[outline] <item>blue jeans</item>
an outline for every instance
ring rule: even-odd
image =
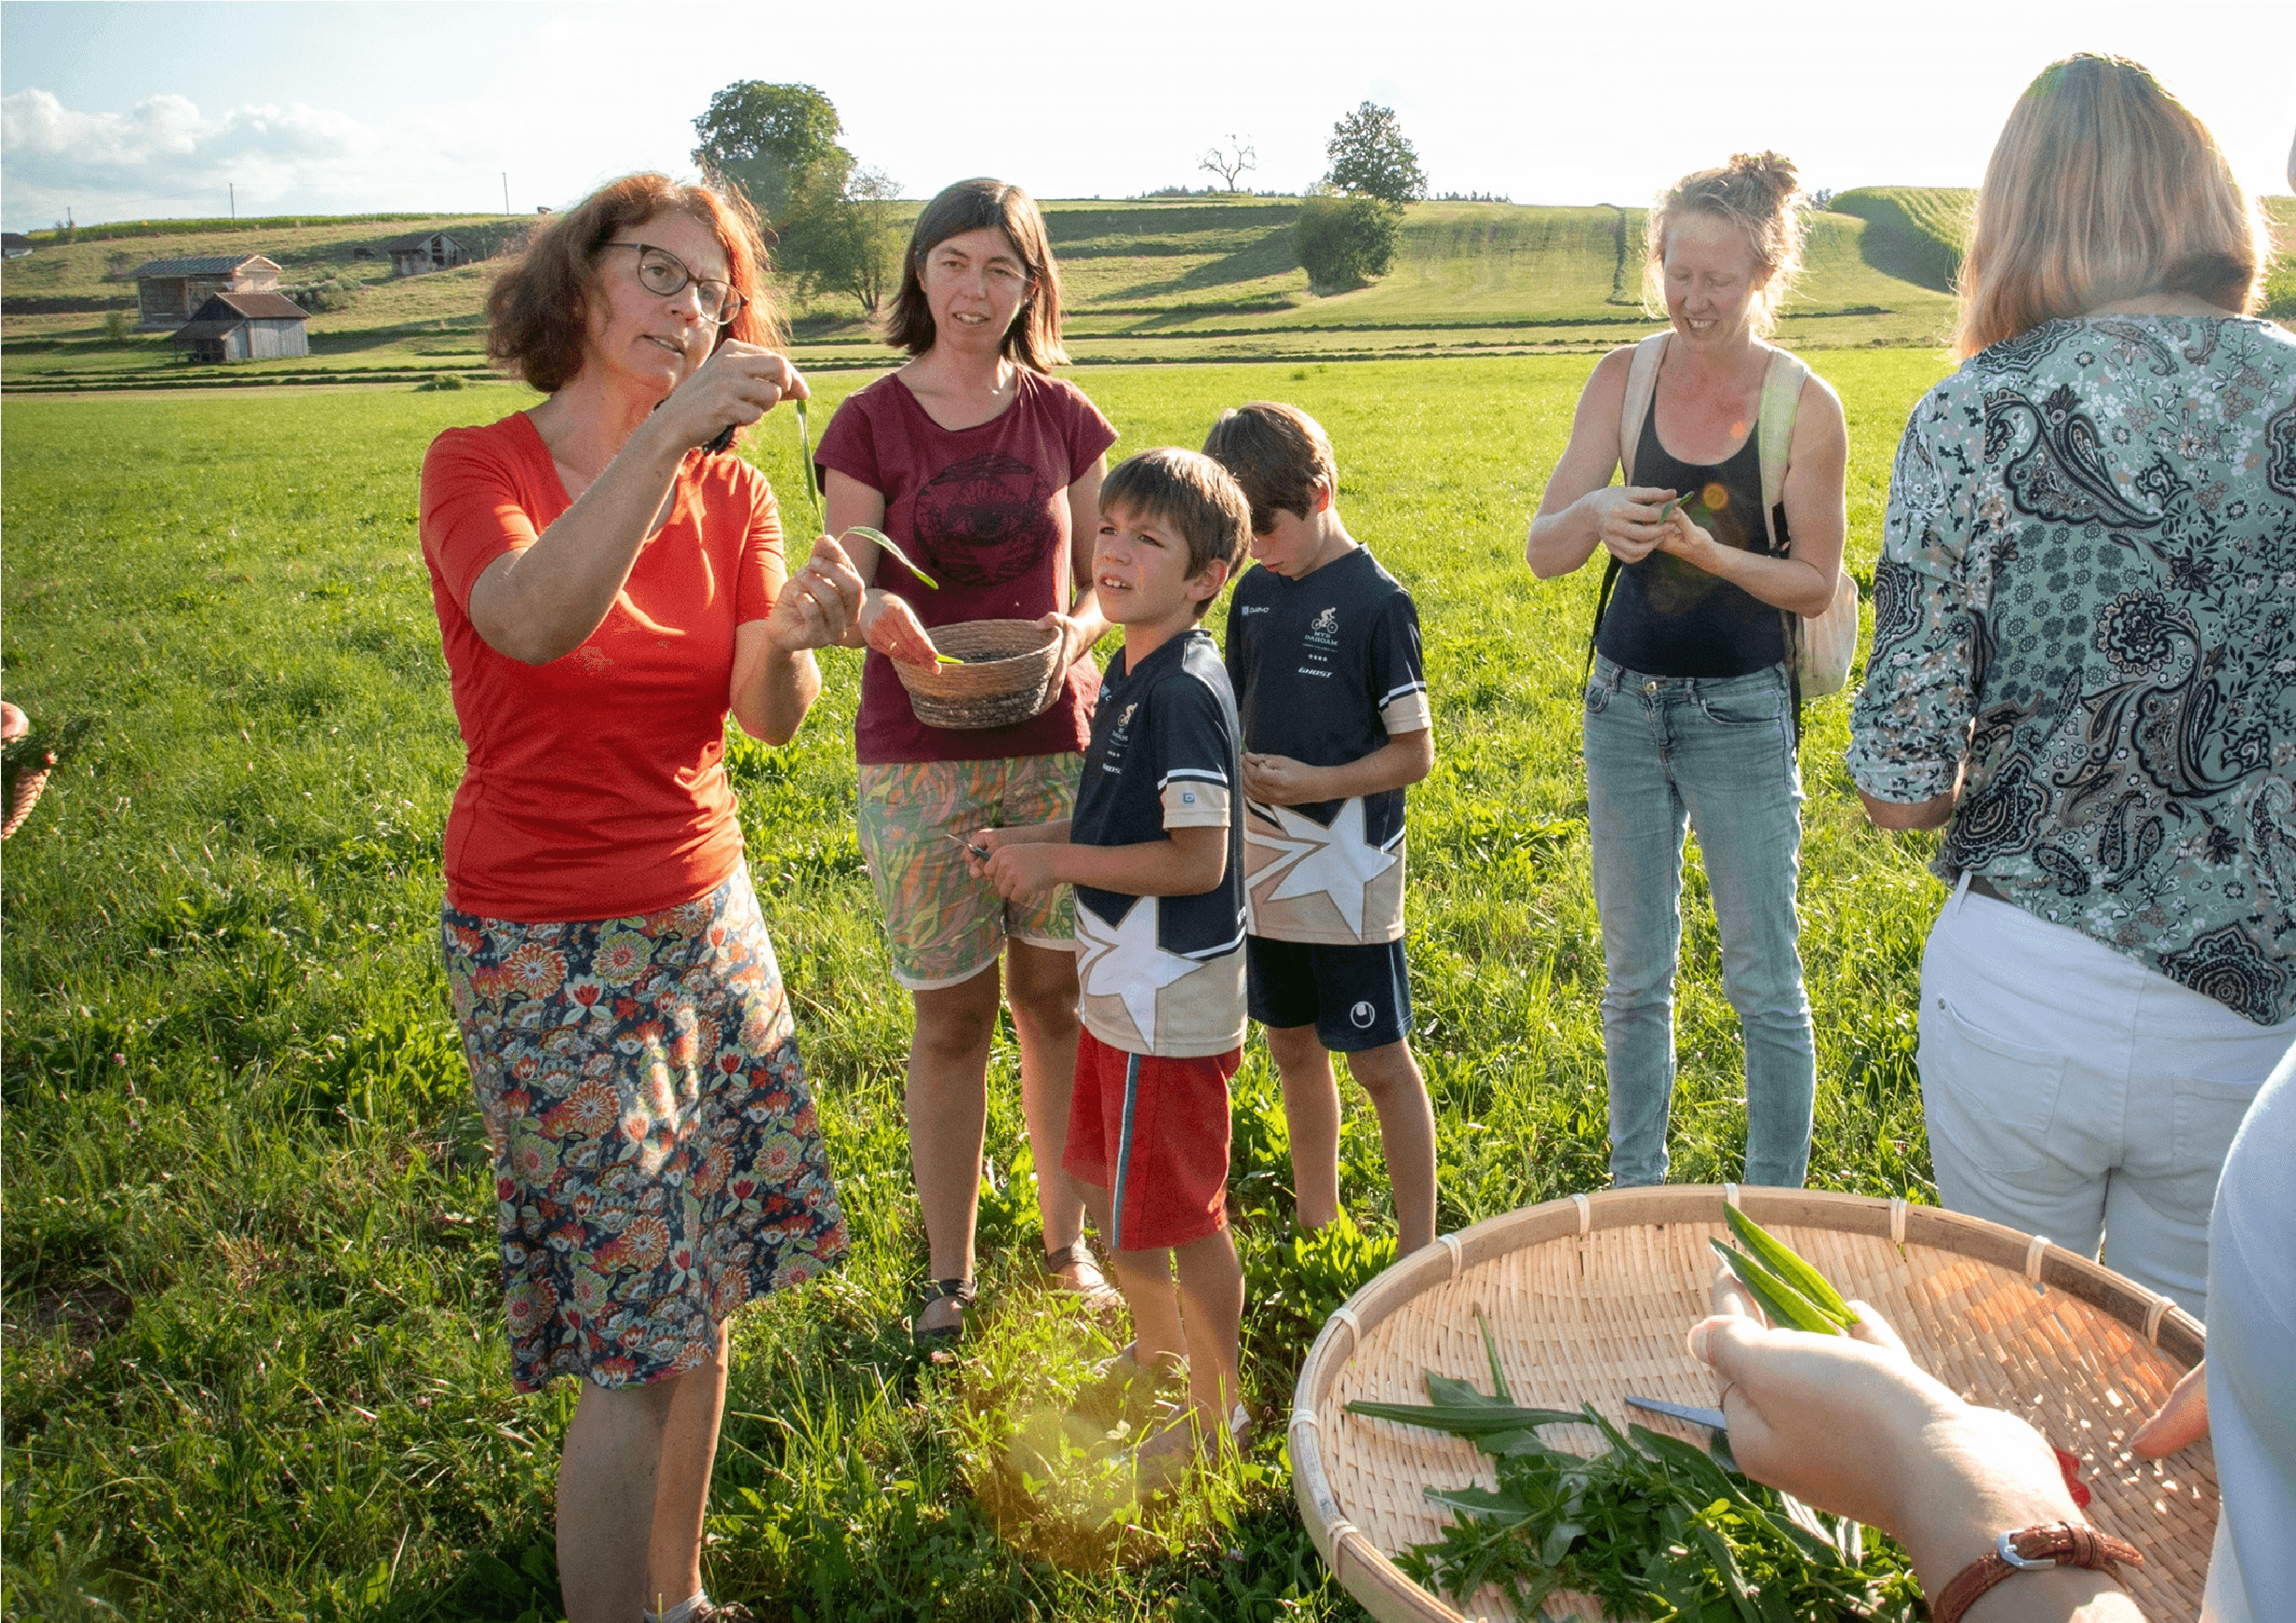
[[[1815,1042],[1796,938],[1800,785],[1787,682],[1782,666],[1730,679],[1651,678],[1598,657],[1585,694],[1585,743],[1594,881],[1608,979],[1602,1001],[1614,1183],[1624,1185],[1663,1183],[1668,1166],[1665,1136],[1673,1086],[1672,992],[1680,943],[1681,856],[1686,823],[1697,830],[1719,928],[1725,992],[1740,1018],[1745,1058],[1748,1131],[1744,1183],[1799,1187],[1806,1173],[1815,1089]]]

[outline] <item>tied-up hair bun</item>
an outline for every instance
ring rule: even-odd
[[[1801,263],[1807,211],[1793,162],[1774,151],[1734,154],[1726,165],[1686,175],[1660,195],[1651,210],[1647,230],[1648,260],[1645,278],[1645,306],[1655,312],[1665,309],[1661,267],[1671,225],[1686,213],[1695,212],[1727,221],[1743,231],[1762,274],[1754,300],[1755,332],[1767,336]]]
[[[1731,156],[1728,167],[1729,174],[1743,179],[1767,194],[1773,208],[1793,195],[1799,189],[1798,172],[1791,161],[1772,151],[1758,153],[1738,153]]]

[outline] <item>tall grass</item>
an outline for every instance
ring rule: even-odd
[[[0,869],[5,1161],[0,1616],[14,1618],[551,1618],[550,1484],[571,1394],[509,1395],[485,1159],[436,962],[439,827],[461,762],[414,526],[416,465],[430,435],[527,399],[507,386],[463,393],[13,401],[3,423],[7,693],[42,723],[93,722]],[[1128,1507],[1107,1466],[1107,1418],[1070,1413],[1090,1364],[1119,1339],[1033,1289],[1034,1213],[1010,1041],[994,1056],[982,1329],[954,1371],[918,1368],[898,1325],[924,1257],[899,1113],[907,1002],[890,982],[853,829],[852,657],[828,655],[824,700],[793,747],[731,750],[751,858],[793,995],[856,1247],[844,1272],[742,1318],[708,1557],[713,1588],[774,1618],[1358,1617],[1323,1573],[1290,1509],[1279,1445],[1160,1513]],[[1592,582],[1534,582],[1520,564],[1521,529],[1567,429],[1584,359],[1093,371],[1083,381],[1134,448],[1198,442],[1218,408],[1255,397],[1291,398],[1323,418],[1340,446],[1343,512],[1420,600],[1438,724],[1438,768],[1412,796],[1412,944],[1420,1052],[1437,1101],[1444,1228],[1603,1182],[1604,1103],[1575,692]],[[1813,1182],[1877,1194],[1925,1190],[1913,1062],[1915,966],[1935,889],[1910,850],[1863,827],[1839,768],[1844,706],[1812,710],[1802,911],[1821,1072]],[[1342,1149],[1352,1225],[1310,1243],[1291,1235],[1283,1113],[1257,1050],[1237,1082],[1235,1205],[1251,1288],[1246,1379],[1255,1402],[1280,1414],[1307,1334],[1392,1243],[1374,1128],[1355,1092]],[[1679,1025],[1683,1076],[1672,1138],[1677,1177],[1731,1176],[1744,1129],[1737,1042],[1694,860]],[[1890,444],[1935,358],[1901,352],[1816,355],[1851,409],[1852,568],[1870,571]],[[799,510],[794,424],[776,418],[752,451]]]

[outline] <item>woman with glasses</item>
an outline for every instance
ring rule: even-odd
[[[452,995],[494,1150],[512,1381],[524,1392],[567,1374],[582,1382],[557,1477],[557,1558],[570,1623],[747,1618],[702,1593],[699,1542],[725,1383],[725,1320],[740,1304],[834,1266],[847,1241],[722,761],[725,714],[768,743],[790,740],[820,688],[811,649],[842,639],[859,610],[862,582],[825,537],[789,576],[776,504],[761,475],[736,456],[708,453],[805,383],[779,353],[753,220],[737,201],[651,173],[617,180],[548,225],[489,295],[490,352],[548,397],[494,424],[440,434],[423,466],[420,529],[468,762],[446,826],[442,941]]]
[[[930,1250],[929,1282],[912,1329],[922,1348],[955,1339],[973,1294],[973,1238],[985,1123],[985,1068],[1000,1003],[999,960],[1021,1056],[1023,1107],[1031,1140],[1049,1277],[1106,1305],[1117,1300],[1082,1242],[1083,1202],[1060,1171],[1079,1024],[1069,898],[1065,890],[1031,904],[1008,904],[969,871],[960,835],[985,826],[1036,824],[1069,814],[1098,681],[1088,652],[1107,628],[1089,576],[1105,452],[1116,434],[1079,390],[1046,374],[1061,362],[1059,279],[1040,212],[1024,191],[982,178],[951,185],[926,206],[913,228],[887,338],[912,359],[844,401],[821,442],[828,522],[870,585],[858,617],[868,654],[856,732],[860,838],[889,932],[894,977],[912,995],[916,1025],[907,1070],[907,1110],[914,1171]],[[1016,616],[1059,631],[1066,677],[1045,711],[1016,725],[973,730],[940,729],[918,719],[892,663],[933,664],[929,626]],[[846,532],[855,524],[885,530],[938,583],[881,562],[878,548]]]

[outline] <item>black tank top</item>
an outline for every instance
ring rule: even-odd
[[[1596,639],[1600,652],[1618,666],[1656,677],[1722,678],[1749,674],[1784,661],[1787,648],[1780,610],[1671,553],[1655,551],[1640,563],[1621,568]],[[1688,464],[1666,452],[1657,437],[1655,404],[1644,418],[1633,463],[1633,483],[1688,494],[1684,510],[1723,545],[1758,553],[1770,551],[1762,520],[1758,426],[1731,457],[1717,465]],[[1783,509],[1774,515],[1780,552],[1787,544]]]

